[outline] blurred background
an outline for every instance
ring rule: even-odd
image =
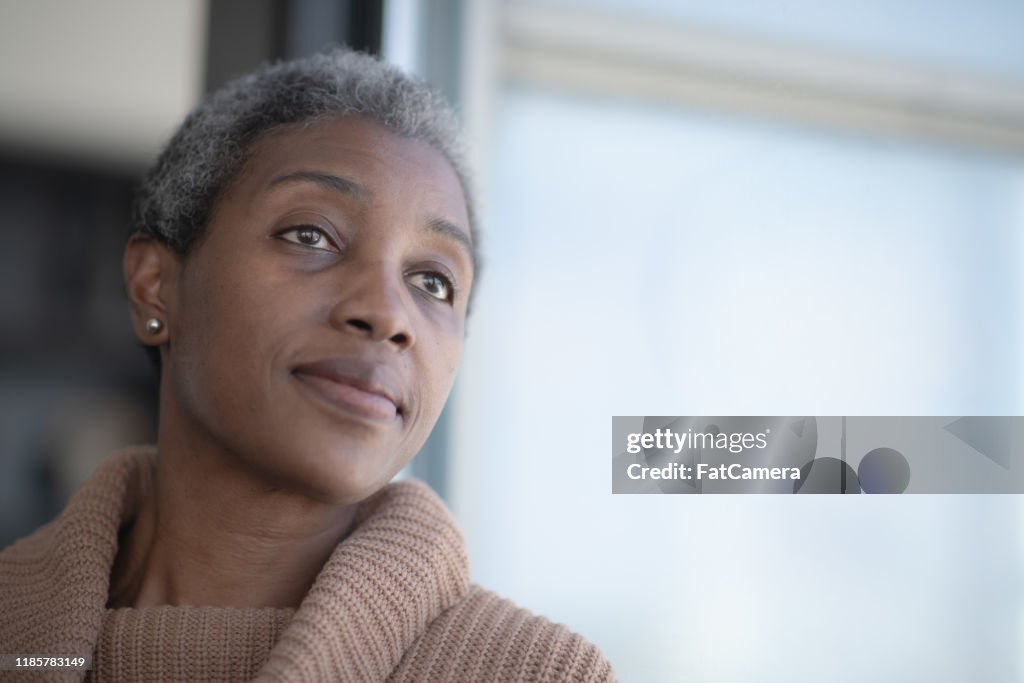
[[[154,438],[156,380],[130,330],[119,268],[134,184],[181,119],[205,92],[268,60],[297,56],[340,42],[376,53],[437,85],[463,113],[482,192],[486,265],[458,385],[440,426],[411,469],[441,492],[464,527],[476,581],[583,634],[603,649],[623,681],[1024,681],[1024,503],[1019,496],[612,496],[609,469],[611,415],[1021,415],[1024,405],[1024,4],[1013,0],[781,0],[770,4],[751,0],[387,0],[379,3],[326,0],[5,0],[0,6],[0,475],[0,546],[49,520],[100,459],[120,445]]]

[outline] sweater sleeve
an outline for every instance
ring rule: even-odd
[[[611,666],[596,647],[564,626],[538,616],[489,591],[474,585],[465,598],[437,618],[407,652],[388,680],[392,683],[419,681],[496,681],[523,683],[611,683],[616,680]]]

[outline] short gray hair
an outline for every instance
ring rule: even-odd
[[[341,48],[301,59],[267,66],[233,81],[211,95],[189,114],[143,179],[134,210],[134,230],[152,235],[180,254],[186,254],[204,232],[217,199],[244,167],[256,138],[276,126],[351,116],[367,117],[383,124],[402,136],[423,141],[438,149],[450,163],[461,184],[468,210],[475,262],[479,262],[476,216],[459,125],[453,110],[438,92],[369,55]]]

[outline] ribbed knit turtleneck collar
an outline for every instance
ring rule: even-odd
[[[338,545],[289,622],[287,610],[227,611],[221,608],[185,607],[145,608],[162,620],[180,624],[208,617],[254,620],[265,625],[273,637],[283,628],[259,673],[259,681],[384,680],[428,624],[468,592],[468,565],[463,539],[445,506],[427,486],[414,482],[390,484],[361,505],[354,530]],[[146,610],[107,610],[109,578],[118,547],[118,531],[138,511],[137,498],[156,454],[152,447],[128,448],[105,461],[77,493],[56,520],[0,553],[0,603],[7,609],[0,627],[0,652],[75,655],[94,652],[106,619],[116,616],[119,629]],[[49,680],[69,680],[66,673],[49,675]],[[164,647],[184,646],[170,641]]]

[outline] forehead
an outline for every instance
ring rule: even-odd
[[[465,197],[459,177],[443,153],[424,141],[401,136],[377,121],[363,118],[349,117],[307,123],[281,125],[263,134],[252,144],[242,169],[227,185],[212,209],[207,238],[229,214],[241,225],[264,215],[271,205],[283,206],[288,197],[311,197],[313,192],[322,199],[343,201],[350,211],[370,211],[365,216],[408,234],[441,235],[464,252],[474,273],[479,266]]]
[[[399,202],[399,206],[415,207],[437,214],[468,230],[468,212],[461,184],[452,166],[440,151],[424,141],[401,136],[379,122],[363,118],[351,117],[280,126],[262,135],[252,146],[246,168],[237,180],[254,190],[267,189],[280,177],[311,172],[332,175],[351,181],[364,192],[364,199],[385,202]]]

